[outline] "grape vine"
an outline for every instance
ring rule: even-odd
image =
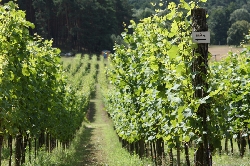
[[[60,143],[64,148],[68,147],[76,132],[80,127],[88,109],[90,97],[95,88],[96,70],[96,56],[92,57],[91,65],[83,60],[81,55],[77,55],[72,64],[63,65],[60,55],[60,50],[52,47],[52,41],[44,40],[38,35],[31,36],[29,33],[29,28],[34,28],[33,24],[25,20],[25,13],[17,8],[19,7],[13,2],[9,2],[0,7],[0,106],[0,156],[2,156],[1,152],[3,143],[8,142],[9,152],[9,162],[11,165],[13,156],[12,143],[15,139],[15,157],[13,157],[17,166],[25,163],[26,157],[26,149],[29,149],[29,158],[31,162],[31,151],[34,147],[35,157],[41,147],[45,146],[46,150],[50,152]],[[65,72],[62,66],[66,67]],[[89,55],[85,57],[89,60]]]
[[[126,44],[117,45],[114,47],[115,53],[111,56],[112,66],[109,72],[110,79],[113,86],[108,99],[107,109],[113,119],[116,131],[120,138],[132,143],[142,140],[145,142],[156,142],[162,139],[171,154],[172,148],[176,148],[178,152],[182,149],[184,149],[187,144],[191,146],[191,141],[197,149],[199,144],[204,141],[202,135],[207,134],[211,154],[215,148],[221,148],[221,140],[227,135],[229,139],[238,134],[242,137],[246,137],[249,126],[248,96],[249,92],[248,85],[248,61],[247,54],[249,50],[247,49],[238,55],[231,53],[228,58],[220,62],[214,62],[210,64],[210,68],[208,74],[201,77],[205,77],[208,83],[208,89],[204,89],[208,95],[203,98],[198,98],[194,97],[195,90],[205,88],[198,85],[194,87],[192,80],[198,73],[192,72],[191,69],[195,59],[200,55],[195,53],[193,57],[193,50],[198,47],[191,39],[192,26],[190,21],[191,9],[198,8],[198,4],[193,2],[187,3],[183,0],[181,0],[179,4],[169,3],[166,15],[162,15],[160,10],[157,14],[144,19],[138,24],[132,21],[130,26],[132,33],[131,35],[127,29],[122,35]],[[211,106],[207,112],[208,130],[204,129],[202,125],[203,119],[198,116],[198,109],[200,105],[208,102]],[[163,147],[159,144],[161,151],[154,153],[157,158],[162,156]],[[203,0],[198,3],[206,1]]]

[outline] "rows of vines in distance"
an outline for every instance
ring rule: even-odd
[[[76,132],[79,128],[83,120],[88,107],[90,95],[93,89],[96,71],[91,69],[87,70],[86,64],[77,55],[76,59],[77,63],[68,64],[67,73],[68,78],[64,75],[65,71],[63,70],[58,49],[52,47],[52,41],[43,40],[40,36],[29,36],[29,28],[33,28],[33,24],[25,20],[25,13],[19,10],[16,4],[10,2],[0,7],[1,12],[0,23],[1,30],[0,37],[0,65],[0,106],[0,157],[1,155],[0,166],[3,159],[5,165],[15,162],[16,166],[32,160],[39,155],[38,151],[42,146],[49,153],[60,144],[64,148],[68,147]],[[68,79],[74,80],[69,83]],[[83,78],[88,81],[82,81]]]
[[[177,150],[177,160],[179,160],[181,150],[184,150],[186,158],[186,163],[190,162],[189,155],[189,147],[193,147],[197,149],[200,143],[203,143],[202,136],[205,132],[208,136],[210,147],[210,152],[214,154],[217,148],[221,148],[221,142],[224,138],[229,139],[238,138],[240,155],[243,157],[248,137],[249,123],[249,74],[250,70],[249,65],[249,52],[250,48],[246,46],[245,50],[238,54],[229,53],[228,57],[219,62],[211,62],[209,69],[209,73],[205,76],[210,88],[204,90],[209,94],[204,98],[193,98],[195,90],[203,87],[193,87],[192,78],[198,73],[193,73],[191,69],[194,58],[191,53],[196,46],[191,39],[191,32],[192,28],[190,19],[191,9],[199,7],[193,2],[187,4],[184,0],[180,0],[180,4],[170,3],[168,7],[169,11],[167,15],[161,15],[161,11],[151,17],[143,19],[138,25],[132,21],[129,27],[133,30],[133,34],[123,32],[123,38],[126,44],[118,45],[114,48],[115,52],[111,57],[112,65],[109,71],[109,76],[113,87],[109,94],[107,101],[106,107],[113,120],[116,131],[121,139],[129,143],[129,148],[139,153],[140,156],[147,156],[150,149],[156,164],[170,163],[173,159],[172,149]],[[205,131],[202,127],[202,119],[197,116],[197,110],[200,105],[206,103],[210,105],[207,113],[208,129]],[[165,152],[170,154],[169,160],[164,157]],[[201,3],[206,1],[204,0],[198,2]],[[145,144],[140,144],[141,140]]]
[[[64,71],[63,75],[66,76],[66,86],[69,91],[74,91],[75,96],[71,97],[71,102],[74,106],[74,103],[83,103],[74,108],[80,110],[76,115],[74,111],[70,113],[74,116],[68,117],[70,122],[75,120],[79,122],[79,126],[75,132],[74,137],[65,147],[64,144],[59,143],[52,152],[48,153],[43,153],[39,157],[34,160],[32,165],[37,165],[37,163],[44,165],[76,165],[80,162],[86,162],[78,159],[83,157],[81,156],[76,156],[79,146],[79,140],[81,140],[82,133],[85,129],[84,125],[88,120],[90,108],[90,99],[95,90],[95,86],[97,70],[97,55],[80,54],[76,54],[73,58],[66,58],[62,57],[62,61],[61,62],[63,66]],[[26,166],[30,166],[28,162]]]

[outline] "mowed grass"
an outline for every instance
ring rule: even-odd
[[[212,54],[212,56],[211,60],[215,60],[217,61],[221,60],[221,59],[226,57],[228,54],[228,52],[232,52],[237,53],[241,52],[243,48],[242,47],[238,47],[225,45],[209,45],[208,51]]]
[[[229,141],[228,144],[228,154],[226,153],[225,148],[225,140],[222,141],[222,148],[221,155],[219,155],[218,149],[215,150],[217,150],[215,154],[213,156],[213,166],[250,166],[250,150],[248,145],[247,143],[246,150],[244,156],[245,157],[240,157],[240,154],[237,143],[235,139],[233,139],[233,154],[230,153],[230,150],[231,146]]]

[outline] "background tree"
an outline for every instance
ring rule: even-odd
[[[116,30],[115,32],[116,36],[117,34],[121,34],[124,30],[125,26],[124,28],[124,22],[125,24],[125,25],[129,25],[130,21],[132,18],[132,7],[130,3],[127,2],[129,1],[120,0],[116,0],[115,3],[115,10],[116,14],[117,24],[118,25]]]
[[[208,18],[208,24],[209,30],[211,33],[211,44],[212,44],[219,45],[217,44],[223,45],[227,44],[227,32],[229,28],[233,22],[230,21],[230,14],[234,12],[235,10],[240,9],[243,5],[247,4],[245,2],[236,0],[211,0],[207,1],[205,8],[206,7],[207,9],[209,17]]]
[[[239,8],[241,9],[237,9],[232,13],[230,15],[230,19],[231,23],[233,23],[237,21],[244,20],[250,22],[250,13],[245,9]]]
[[[229,16],[225,10],[221,7],[217,7],[219,8],[214,9],[210,16],[209,17],[209,27],[211,30],[211,42],[212,44],[223,45],[227,43],[226,38],[227,40],[227,32],[229,25],[230,25],[228,20]]]
[[[70,50],[99,53],[104,49],[108,49],[112,50],[113,46],[113,40],[111,39],[111,35],[116,36],[120,35],[129,24],[130,19],[137,21],[153,14],[157,8],[163,10],[162,15],[166,15],[169,11],[167,7],[170,2],[164,2],[160,0],[97,0],[95,1],[89,0],[19,0],[15,3],[18,3],[20,9],[26,11],[26,19],[36,25],[35,29],[30,29],[30,34],[39,33],[44,39],[49,39],[53,38],[53,46],[58,47],[65,52]],[[210,0],[201,7],[207,8],[208,14],[208,24],[211,34],[211,44],[227,44],[227,32],[232,23],[243,19],[249,21],[250,6],[250,2],[245,0]],[[0,3],[3,4],[10,0],[2,0]],[[170,1],[179,3],[179,0],[172,0]],[[163,3],[160,7],[159,3]],[[187,0],[189,3],[191,0]]]
[[[155,11],[149,8],[144,8],[146,9],[132,9],[133,13],[133,15],[132,15],[134,20],[137,22],[138,22],[142,19],[150,16],[155,13]]]
[[[234,45],[239,46],[241,42],[248,33],[248,32],[250,28],[250,23],[244,20],[240,20],[242,21],[237,21],[234,23],[232,25],[229,29],[227,33],[228,34],[227,43],[229,45]]]
[[[87,0],[74,0],[76,1],[68,0],[19,0],[17,2],[21,10],[25,10],[27,20],[33,22],[37,28],[29,30],[31,34],[38,33],[45,39],[49,39],[53,38],[54,42],[53,43],[55,47],[59,47],[62,50],[71,50],[91,52],[100,52],[104,49],[112,49],[113,43],[111,39],[111,34],[120,35],[124,30],[124,24],[128,25],[129,21],[132,17],[131,7],[127,0],[99,0],[95,1]],[[2,0],[1,3],[2,5],[10,0]]]
[[[246,11],[250,12],[250,2],[248,2],[242,6],[242,8],[248,10]]]

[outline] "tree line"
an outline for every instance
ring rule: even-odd
[[[98,0],[94,1],[88,0],[78,0],[74,1],[68,0],[19,0],[15,2],[19,5],[19,9],[26,11],[26,19],[35,24],[35,29],[30,29],[30,33],[33,34],[37,33],[46,39],[53,39],[53,46],[58,47],[62,50],[72,50],[84,52],[99,52],[105,49],[111,50],[115,42],[122,42],[121,34],[128,25],[131,19],[137,22],[154,14],[156,9],[162,10],[162,14],[167,14],[168,12],[167,7],[170,2],[179,2],[179,0],[173,0],[165,2],[158,0]],[[222,45],[239,45],[250,27],[250,2],[243,0],[209,0],[203,7],[207,9],[209,15],[208,20],[208,26],[211,33],[211,44]],[[2,0],[1,5],[9,1],[10,0]]]
[[[98,0],[94,1],[88,0],[78,0],[74,1],[70,0],[18,0],[19,9],[26,11],[26,19],[35,24],[35,29],[30,29],[30,33],[33,34],[37,33],[46,39],[53,39],[54,46],[62,49],[69,50],[73,49],[78,51],[87,52],[99,52],[104,49],[112,49],[113,43],[110,36],[114,34],[115,36],[121,33],[124,29],[124,23],[127,24],[131,18],[131,8],[127,1],[121,0]],[[10,0],[2,0],[1,5],[7,2]]]
[[[250,28],[250,2],[245,0],[230,0],[232,1],[224,0],[214,0],[212,1],[208,1],[207,6],[209,13],[208,25],[211,31],[211,39],[212,39],[211,43],[213,44],[217,44],[240,45],[241,41],[243,40],[245,35],[249,33],[248,32]]]

